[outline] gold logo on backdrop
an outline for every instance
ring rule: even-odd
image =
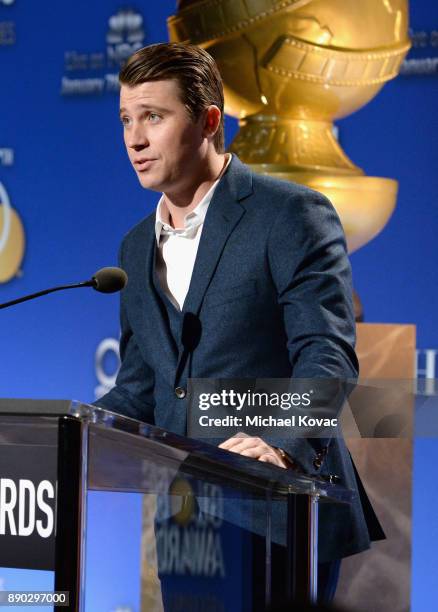
[[[177,524],[184,526],[188,524],[193,516],[195,511],[195,500],[193,490],[190,484],[186,479],[180,478],[176,478],[171,485],[169,492],[171,502],[172,514],[173,518]]]
[[[5,283],[12,279],[19,271],[24,254],[25,242],[25,237],[22,223],[18,215],[11,205],[8,194],[3,184],[0,181],[0,283]]]

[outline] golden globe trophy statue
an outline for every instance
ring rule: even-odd
[[[240,131],[229,148],[257,172],[305,184],[327,195],[336,208],[344,227],[350,253],[367,243],[383,229],[395,207],[398,183],[390,178],[369,177],[347,157],[335,136],[333,121],[349,115],[369,102],[387,81],[395,77],[409,48],[407,0],[180,0],[176,14],[168,19],[170,41],[195,44],[207,49],[217,62],[224,82],[226,112],[239,120]]]

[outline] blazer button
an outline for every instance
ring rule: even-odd
[[[186,396],[186,389],[185,389],[182,387],[178,387],[176,388],[175,389],[175,394],[178,399],[184,399]]]
[[[313,464],[313,465],[315,469],[319,469],[320,468],[322,464],[322,460],[320,456],[318,456],[314,459]]]

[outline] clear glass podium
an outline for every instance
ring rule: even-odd
[[[286,553],[285,579],[288,597],[300,601],[315,601],[317,592],[318,507],[322,502],[349,504],[354,493],[335,484],[302,475],[226,451],[200,441],[183,437],[153,426],[78,402],[47,400],[0,400],[0,568],[25,568],[54,571],[53,592],[68,593],[68,605],[56,600],[52,609],[79,611],[94,609],[87,603],[87,541],[94,527],[87,520],[87,505],[92,491],[142,494],[142,534],[138,546],[142,551],[137,574],[129,576],[142,593],[138,610],[202,609],[236,611],[264,609],[270,605],[272,594],[272,546],[284,546]],[[263,544],[255,555],[254,536]],[[100,538],[111,539],[111,533],[103,534]],[[116,548],[111,554],[122,554]]]

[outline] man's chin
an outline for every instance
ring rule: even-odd
[[[137,173],[137,176],[141,186],[146,189],[148,189],[159,192],[162,191],[160,187],[160,181],[145,173]]]

